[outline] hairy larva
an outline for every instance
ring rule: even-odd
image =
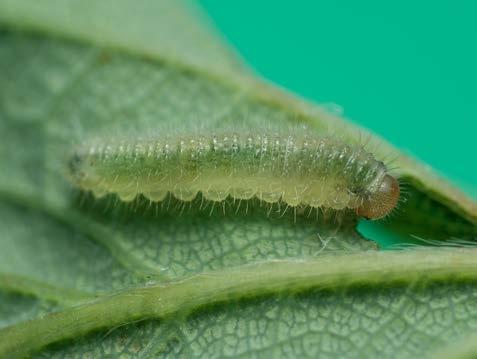
[[[279,135],[233,133],[229,134],[169,136],[148,140],[104,142],[78,148],[70,159],[68,167],[69,177],[76,186],[83,190],[90,190],[98,197],[115,192],[122,201],[132,201],[139,193],[155,202],[162,201],[169,192],[181,201],[192,201],[200,191],[205,199],[213,201],[223,201],[229,196],[235,199],[250,199],[254,196],[268,203],[283,202],[289,206],[304,206],[329,208],[337,210],[352,209],[360,216],[370,219],[376,219],[387,215],[396,206],[400,193],[398,181],[388,173],[386,166],[361,146],[346,144],[332,137],[315,137],[307,135]]]

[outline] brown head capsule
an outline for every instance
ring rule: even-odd
[[[400,193],[400,189],[398,181],[393,177],[388,174],[386,174],[377,191],[371,195],[368,199],[364,201],[362,205],[356,209],[357,215],[372,220],[384,217],[390,213],[395,207],[398,201]]]

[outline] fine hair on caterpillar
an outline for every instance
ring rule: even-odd
[[[194,200],[200,193],[204,199],[214,202],[222,202],[228,198],[235,200],[247,200],[255,198],[267,203],[281,203],[287,207],[300,208],[306,207],[338,210],[353,210],[358,216],[370,219],[382,218],[389,214],[397,204],[400,192],[399,183],[388,171],[387,166],[358,144],[347,144],[333,136],[323,137],[298,132],[290,134],[276,133],[229,132],[225,131],[211,134],[179,134],[160,136],[152,139],[120,140],[104,140],[76,148],[68,163],[68,177],[75,186],[84,191],[92,191],[97,198],[109,194],[115,194],[124,202],[133,201],[139,194],[154,202],[164,201],[169,193],[179,200],[186,202]]]
[[[95,213],[100,216],[121,218],[123,220],[128,220],[138,215],[142,218],[164,218],[168,216],[179,217],[212,217],[223,218],[232,217],[236,218],[243,217],[265,218],[272,220],[287,221],[293,223],[307,223],[311,221],[317,223],[335,224],[339,227],[343,224],[355,220],[352,210],[335,210],[321,207],[315,208],[303,205],[292,207],[283,202],[267,203],[255,197],[247,200],[237,199],[229,197],[219,202],[205,199],[200,192],[192,201],[183,201],[176,198],[173,194],[169,193],[163,201],[153,202],[140,193],[133,201],[123,202],[117,195],[110,193],[98,199],[92,192],[79,191],[75,193],[75,201],[81,208]]]

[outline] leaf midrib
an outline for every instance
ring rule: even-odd
[[[51,343],[84,335],[94,330],[119,326],[134,321],[156,318],[166,318],[179,312],[189,313],[203,306],[246,298],[271,295],[286,292],[300,292],[312,289],[334,289],[361,286],[371,287],[409,285],[422,281],[427,284],[447,281],[460,282],[477,280],[477,249],[466,248],[456,249],[417,249],[405,251],[385,252],[364,252],[356,254],[337,254],[324,255],[316,259],[300,260],[276,260],[224,270],[194,275],[188,278],[165,284],[158,284],[126,290],[113,295],[106,295],[94,301],[0,330],[0,357],[6,354],[18,356],[24,356],[32,353]]]

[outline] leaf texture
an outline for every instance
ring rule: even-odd
[[[475,277],[469,250],[405,251],[392,273],[401,279],[390,281],[384,276],[360,275],[360,267],[348,268],[351,258],[359,258],[370,273],[379,273],[393,253],[375,254],[377,246],[356,233],[354,217],[332,213],[306,215],[268,206],[258,201],[243,202],[248,208],[237,211],[234,203],[216,207],[198,202],[188,205],[172,200],[158,206],[139,201],[125,206],[112,196],[99,201],[73,190],[65,177],[65,163],[75,143],[111,137],[136,137],[178,131],[198,131],[243,126],[257,131],[275,127],[305,126],[315,133],[336,134],[351,143],[358,143],[365,132],[315,106],[285,93],[256,78],[199,18],[198,10],[177,1],[52,1],[37,2],[0,0],[0,68],[5,69],[0,76],[0,156],[2,163],[0,182],[0,356],[75,357],[156,357],[177,355],[181,357],[408,357],[429,355],[437,348],[446,348],[477,329]],[[409,183],[410,194],[401,215],[389,222],[389,227],[409,233],[429,233],[436,238],[476,238],[477,205],[421,165],[373,136],[370,147],[379,142],[376,157],[397,157],[399,175]],[[326,272],[319,259],[323,258],[335,284],[326,286],[310,279],[298,288],[270,284],[265,269],[276,264],[276,273],[291,274],[284,263],[318,264],[316,277]],[[172,312],[141,311],[135,293],[146,291],[149,302],[164,300],[158,288],[176,285],[184,290],[177,295],[178,308]],[[198,296],[181,284],[204,278],[228,278],[238,290],[213,301],[217,288],[212,279]],[[78,313],[78,319],[112,298],[124,298],[119,305],[98,312],[98,323],[83,330],[73,321],[61,321],[69,313]],[[251,283],[266,283],[247,292],[239,274],[253,273]],[[62,324],[73,334],[62,337]],[[442,272],[428,263],[442,263]],[[36,324],[46,330],[34,331]]]

